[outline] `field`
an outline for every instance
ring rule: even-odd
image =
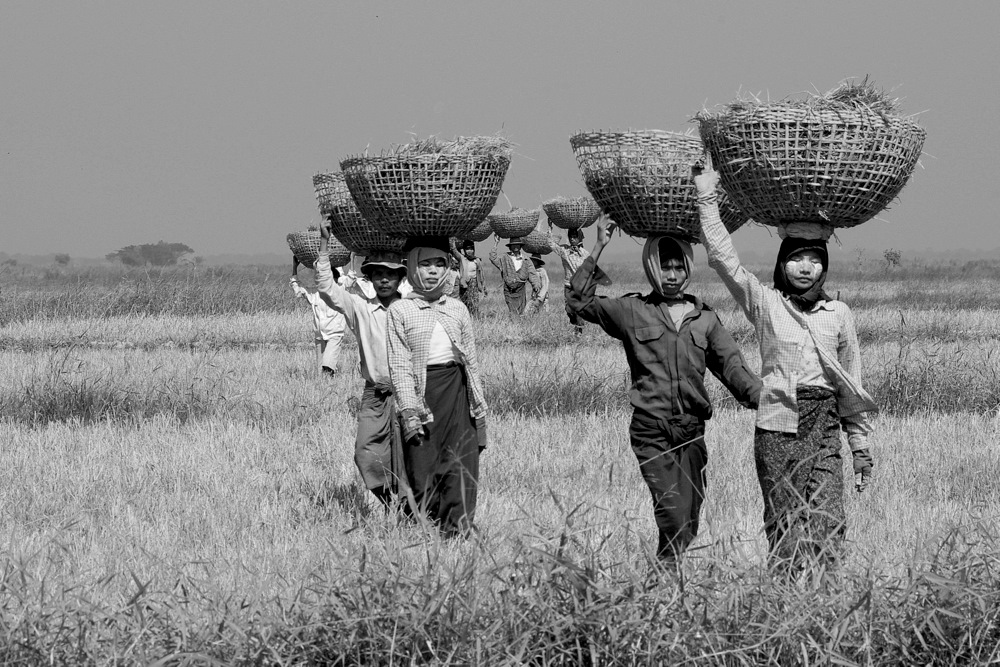
[[[753,414],[737,406],[712,379],[717,412],[709,427],[708,495],[700,534],[678,580],[665,575],[651,558],[655,537],[649,498],[628,445],[627,369],[621,347],[592,326],[577,340],[566,321],[558,288],[546,313],[513,323],[502,311],[495,274],[477,336],[490,407],[490,446],[484,454],[476,539],[445,543],[422,525],[401,523],[373,508],[353,466],[354,412],[361,385],[351,340],[335,380],[318,376],[305,303],[292,298],[283,268],[247,267],[148,270],[5,267],[0,276],[0,439],[6,452],[0,487],[0,662],[37,664],[548,664],[983,664],[1000,660],[1000,263],[887,267],[873,263],[846,267],[827,282],[856,311],[867,384],[883,410],[874,421],[875,474],[868,492],[848,495],[850,549],[844,568],[830,576],[774,577],[765,569],[760,499],[751,456]],[[752,330],[709,270],[701,266],[691,288],[718,310],[755,367],[759,364]],[[612,265],[613,294],[646,289],[640,272]],[[554,288],[561,284],[561,270],[549,263]]]

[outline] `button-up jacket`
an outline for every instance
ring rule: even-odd
[[[529,257],[521,256],[522,263],[520,269],[515,268],[512,255],[508,253],[498,256],[497,249],[493,248],[490,252],[490,260],[500,271],[506,290],[516,290],[526,283],[530,283],[533,291],[538,291],[540,287],[540,282],[535,268]]]
[[[635,411],[660,419],[689,414],[704,421],[712,416],[712,408],[704,382],[705,370],[711,370],[740,403],[748,407],[756,407],[760,388],[760,380],[749,368],[737,344],[713,311],[696,297],[685,297],[694,307],[676,328],[668,311],[667,302],[657,295],[627,295],[617,298],[595,296],[596,284],[592,276],[596,263],[589,256],[573,276],[567,302],[568,308],[584,319],[599,325],[611,336],[622,341],[631,374],[630,401]]]

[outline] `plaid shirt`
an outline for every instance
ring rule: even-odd
[[[475,418],[485,417],[487,408],[478,373],[478,364],[471,318],[467,309],[461,301],[445,296],[433,302],[418,298],[408,298],[395,301],[388,310],[388,351],[389,373],[400,410],[415,409],[423,423],[433,422],[433,417],[424,400],[428,353],[435,322],[440,322],[458,351],[460,364],[465,365],[471,416]]]
[[[761,352],[763,386],[756,425],[761,429],[790,433],[798,431],[798,410],[796,392],[798,381],[805,373],[802,353],[814,342],[823,367],[835,387],[842,426],[849,436],[853,450],[872,432],[866,414],[877,412],[877,407],[858,379],[860,353],[853,315],[847,305],[839,301],[819,301],[809,312],[801,312],[775,288],[765,286],[741,265],[735,248],[721,220],[714,197],[699,198],[702,235],[710,266],[715,269],[756,330]]]
[[[582,244],[568,245],[561,245],[557,243],[550,236],[549,241],[549,248],[561,259],[564,272],[564,288],[570,288],[572,277],[590,254],[584,248]]]
[[[512,256],[509,252],[499,256],[496,247],[490,250],[489,259],[500,271],[506,290],[518,290],[525,282],[529,283],[533,291],[538,291],[540,287],[540,281],[534,266],[529,257],[520,254],[522,263],[520,269],[515,268]]]

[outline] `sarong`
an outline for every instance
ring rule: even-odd
[[[402,443],[400,423],[394,397],[391,392],[377,388],[374,384],[366,383],[361,399],[355,448],[355,462],[366,486],[369,490],[384,487],[387,492],[394,492],[397,488],[397,481],[402,473],[402,458],[401,449]]]

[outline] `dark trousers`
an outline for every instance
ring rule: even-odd
[[[366,383],[361,399],[355,447],[355,462],[367,488],[371,490],[382,488],[387,492],[395,491],[397,480],[401,472],[401,437],[399,420],[394,398],[391,393],[377,388],[374,384]]]
[[[425,427],[425,437],[419,441],[411,440],[404,445],[404,457],[408,479],[417,509],[435,523],[446,537],[467,536],[472,528],[477,499],[479,468],[479,449],[476,427],[470,412],[464,366],[455,363],[442,366],[428,366],[424,399],[433,416],[433,421]]]
[[[707,451],[704,438],[704,423],[696,418],[688,415],[663,419],[658,419],[639,413],[634,413],[629,432],[632,449],[639,463],[641,473],[651,493],[655,518],[659,534],[657,555],[662,561],[675,562],[697,535],[706,479]]]
[[[799,424],[797,433],[785,433],[756,429],[754,444],[754,454],[758,478],[764,501],[764,525],[770,548],[770,559],[775,565],[792,564],[807,558],[820,559],[831,564],[839,558],[845,532],[845,514],[843,502],[843,474],[841,453],[840,422],[835,394],[824,389],[809,387],[798,387]]]
[[[515,287],[511,287],[505,284],[504,289],[504,298],[510,314],[519,316],[524,313],[527,303],[526,283],[521,283]]]
[[[569,309],[568,305],[570,301],[571,286],[564,286],[564,297],[566,305],[566,311],[571,324],[579,330],[582,330],[584,322],[577,314]]]

